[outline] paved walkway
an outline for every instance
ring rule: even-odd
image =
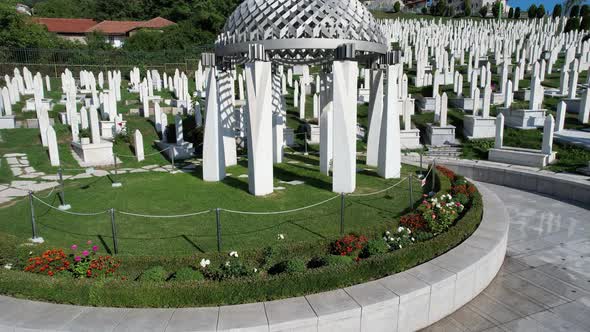
[[[499,274],[488,288],[471,302],[450,316],[424,331],[566,331],[590,331],[590,210],[545,197],[510,188],[486,184],[491,189],[506,203],[511,219],[507,257]]]
[[[487,184],[506,204],[511,218],[508,254],[499,274],[487,289],[470,303],[424,331],[590,331],[590,223],[587,209],[542,196],[504,187]],[[23,328],[38,330],[65,331],[188,331],[198,328],[203,320],[187,309],[131,309],[89,308],[61,305],[51,305],[0,296],[0,331],[19,331]]]
[[[566,143],[578,146],[587,150],[590,150],[590,130],[561,130],[563,131],[556,132],[554,136],[557,141]]]

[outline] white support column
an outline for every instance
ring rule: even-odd
[[[375,70],[371,72],[372,83],[371,84],[369,112],[369,130],[367,142],[367,154],[366,165],[375,167],[378,166],[379,153],[380,135],[382,126],[383,102],[384,93],[383,90],[383,70]],[[396,84],[396,77],[392,76],[387,78],[393,80]]]
[[[234,83],[230,71],[219,72],[218,86],[220,121],[223,139],[223,143],[225,162],[225,167],[230,166],[237,165],[237,152],[235,128],[234,93]]]
[[[277,164],[283,162],[284,144],[283,132],[285,125],[284,111],[283,108],[284,104],[283,101],[282,86],[285,76],[278,74],[274,74],[272,78],[272,123],[273,127],[272,131],[273,137],[273,163]]]
[[[392,79],[397,71],[396,66],[388,66],[387,71],[387,79],[386,100],[382,116],[381,127],[378,161],[378,174],[386,179],[397,178],[401,177],[401,149],[400,126],[399,120],[401,105],[397,92],[398,91],[395,79]]]
[[[322,73],[320,81],[321,86],[320,95],[320,112],[321,112],[319,124],[320,124],[320,172],[325,175],[329,175],[332,162],[333,154],[333,89],[332,74]]]
[[[203,180],[209,182],[215,182],[220,181],[225,178],[225,160],[222,135],[221,130],[220,117],[217,87],[216,70],[212,67],[209,71],[209,77],[207,81],[207,86],[206,95],[207,105],[203,146]],[[162,133],[164,136],[164,129]]]
[[[271,66],[271,62],[256,61],[246,65],[246,84],[249,126],[248,131],[248,148],[249,192],[256,196],[263,196],[273,193],[273,161],[272,144],[268,144],[272,141],[272,99]],[[304,92],[300,95],[305,96]]]
[[[356,156],[357,108],[356,97],[358,70],[358,66],[357,62],[351,61],[334,61],[333,65],[334,99],[334,142],[339,142],[334,145],[333,168],[333,192],[342,193],[351,193],[355,191],[356,185]]]

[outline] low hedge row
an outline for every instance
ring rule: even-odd
[[[13,270],[0,269],[0,293],[24,298],[82,305],[120,307],[181,307],[226,305],[271,300],[297,296],[340,288],[376,279],[402,271],[423,263],[450,250],[466,239],[477,229],[483,215],[483,205],[481,196],[476,191],[468,209],[457,223],[447,231],[428,241],[416,243],[412,246],[362,260],[358,264],[333,265],[307,270],[303,273],[280,274],[263,278],[258,277],[217,281],[183,282],[155,282],[149,281],[133,282],[114,279],[96,280],[61,278],[49,278],[45,276]],[[436,176],[436,187],[450,189],[451,183],[445,176]],[[154,259],[129,258],[139,264],[134,267],[138,269],[154,264]],[[181,266],[185,260],[161,258],[160,262],[168,265]],[[303,253],[311,253],[311,248],[302,245],[294,252]],[[261,251],[251,253],[249,259],[255,260],[261,257]],[[284,251],[279,256],[287,255]]]

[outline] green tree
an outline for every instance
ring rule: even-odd
[[[514,17],[514,8],[510,7],[508,14],[508,17],[511,19],[515,18]]]
[[[583,17],[580,25],[580,30],[590,31],[590,15],[587,15]]]
[[[516,19],[520,19],[521,15],[521,11],[520,7],[517,7],[515,10],[514,14],[514,18]]]
[[[28,16],[18,14],[15,10],[16,1],[10,0],[4,0],[0,5],[0,46],[19,48],[62,48],[79,47],[82,45],[77,45],[60,38],[53,34],[48,32],[44,26],[32,22]]]
[[[401,6],[399,1],[397,1],[394,5],[394,12],[399,13],[401,9]]]
[[[564,28],[564,32],[569,33],[567,32],[578,30],[580,29],[580,22],[578,18],[574,17],[575,18],[569,18]]]
[[[95,31],[91,33],[86,35],[86,43],[88,48],[92,50],[111,50],[113,49],[112,45],[108,43],[106,38],[104,34],[98,31]]]
[[[543,4],[542,4],[537,8],[536,17],[539,18],[543,18],[545,16],[546,12],[545,8]]]
[[[96,0],[43,0],[45,1],[40,1],[34,4],[33,8],[36,16],[44,17],[67,18],[94,18],[96,15]]]
[[[421,9],[421,13],[424,15],[426,15],[428,11],[427,7],[422,7]]]
[[[501,1],[496,1],[493,6],[492,9],[492,13],[495,19],[501,17],[503,10],[503,5]]]
[[[447,0],[439,0],[436,5],[435,8],[435,15],[438,16],[445,16],[447,12],[448,8],[448,4]]]
[[[533,19],[536,18],[537,14],[537,6],[533,4],[534,5],[531,5],[527,11],[527,14],[529,19]]]
[[[554,19],[562,16],[562,5],[560,4],[556,4],[552,12],[552,16]]]
[[[464,5],[464,13],[466,17],[470,17],[472,15],[472,11],[471,6],[472,5],[471,0],[465,0]]]
[[[585,17],[589,15],[590,15],[590,5],[583,5],[580,10],[580,16]]]
[[[487,16],[488,12],[488,6],[486,5],[487,6],[482,6],[479,11],[480,16],[484,18]]]
[[[578,17],[580,13],[580,7],[577,5],[573,5],[571,8],[570,12],[569,17]]]

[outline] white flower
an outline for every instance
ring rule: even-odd
[[[415,238],[413,237],[411,239],[413,243],[415,240]]]
[[[230,262],[228,261],[226,261],[225,266],[229,267],[230,266]]]
[[[200,265],[202,268],[206,268],[211,263],[209,259],[203,259],[200,261]]]
[[[278,234],[277,238],[279,239],[277,240],[284,240],[285,238],[286,237],[282,234]]]
[[[13,264],[9,263],[5,265],[4,264],[4,269],[6,269],[11,270],[12,269],[12,265]]]
[[[230,257],[233,257],[238,258],[238,254],[237,251],[231,251],[229,254]]]
[[[390,231],[386,231],[385,233],[386,235],[390,235],[391,234]]]
[[[254,273],[257,273],[259,271],[257,270],[259,269],[255,268],[253,269]]]
[[[393,241],[395,240],[391,237],[390,236],[389,241]]]
[[[404,227],[400,226],[399,228],[398,226],[397,232],[400,233],[404,231]]]
[[[399,248],[402,249],[403,248],[402,245],[399,245]]]
[[[31,250],[29,253],[29,256],[33,254],[33,252]]]
[[[436,206],[438,208],[442,207],[441,206],[441,205],[437,203]]]

